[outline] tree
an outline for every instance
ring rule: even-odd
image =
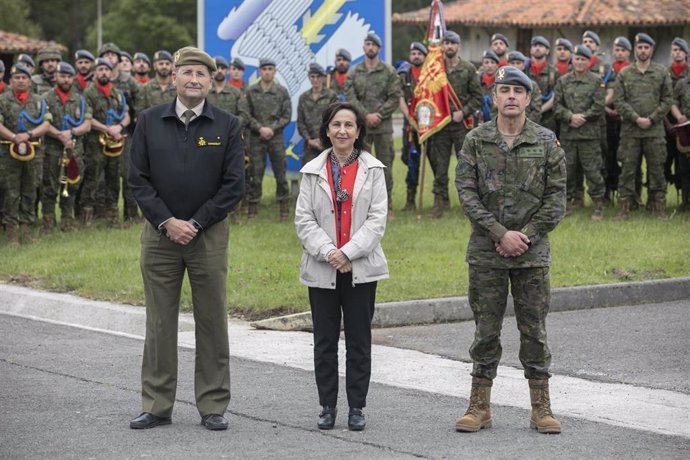
[[[426,24],[422,25],[393,25],[392,33],[393,37],[393,45],[392,49],[393,63],[400,59],[408,60],[409,55],[409,46],[411,42],[416,41],[423,42],[424,36],[426,32]],[[419,9],[430,6],[432,0],[396,0],[392,2],[392,13],[402,13]]]
[[[30,19],[30,6],[28,0],[0,0],[0,30],[17,33],[34,38],[42,38],[42,29]]]
[[[44,0],[29,0],[31,19],[41,27],[45,39],[53,40],[68,47],[71,55],[76,50],[85,47],[85,31],[88,25],[94,24],[96,20],[96,2],[92,0],[52,0],[48,3]],[[111,1],[103,0],[104,6],[115,3]],[[70,60],[68,56],[64,56],[65,59]]]

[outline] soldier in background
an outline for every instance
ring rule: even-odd
[[[75,90],[80,94],[82,94],[88,85],[92,81],[94,76],[93,69],[95,62],[95,57],[88,50],[80,49],[75,52],[74,61],[75,64],[76,74],[73,85]]]
[[[541,117],[541,107],[542,103],[541,92],[538,84],[535,80],[530,79],[533,83],[533,87],[531,91],[531,100],[526,110],[526,114],[527,118],[539,124]],[[512,66],[525,73],[527,59],[520,51],[512,51],[508,53],[508,65]],[[494,115],[496,114],[497,108],[494,106]]]
[[[681,184],[675,173],[678,171],[679,152],[676,146],[674,125],[682,121],[682,115],[678,106],[678,101],[674,98],[674,102],[665,122],[666,129],[667,151],[667,155],[664,168],[666,180],[674,185],[677,191],[681,189]],[[675,37],[672,43],[671,50],[671,65],[669,71],[671,79],[672,88],[675,88],[678,82],[686,77],[690,74],[688,67],[688,55],[690,51],[687,41],[679,37]]]
[[[290,97],[288,91],[275,80],[276,67],[273,59],[263,58],[259,61],[260,80],[248,88],[246,92],[246,98],[242,100],[242,112],[250,130],[249,141],[251,173],[252,182],[247,191],[248,211],[248,219],[254,219],[258,213],[258,205],[261,200],[263,179],[266,166],[266,155],[268,154],[276,182],[276,198],[279,204],[279,218],[281,222],[287,222],[289,218],[289,190],[286,175],[286,158],[283,132],[286,125],[290,122],[292,109]]]
[[[0,95],[5,91],[6,87],[6,85],[4,81],[5,72],[6,70],[4,61],[0,60]]]
[[[604,201],[609,203],[613,198],[613,194],[618,188],[619,177],[621,169],[617,159],[617,154],[620,142],[620,135],[621,123],[620,116],[616,110],[613,103],[613,92],[606,92],[605,109],[607,128],[607,148],[605,162],[605,175],[606,189]],[[616,76],[619,75],[621,70],[630,65],[630,55],[632,51],[632,45],[626,37],[620,36],[614,39],[613,50],[613,56],[614,60],[611,66]],[[636,181],[636,203],[640,200],[639,196],[641,189],[641,173],[638,168],[638,178]]]
[[[326,74],[325,70],[318,63],[311,63],[308,69],[308,77],[312,87],[299,96],[297,111],[297,126],[299,134],[304,139],[302,157],[301,162],[303,166],[321,153],[324,149],[321,143],[319,130],[322,122],[322,117],[325,110],[333,103],[337,102],[338,98],[335,92],[329,88],[325,88],[324,81]]]
[[[75,162],[80,175],[84,172],[83,150],[83,136],[91,130],[91,108],[86,104],[83,96],[73,86],[76,71],[68,62],[59,62],[57,68],[56,86],[42,97],[51,112],[52,119],[45,141],[45,153],[41,192],[43,231],[47,233],[52,231],[56,224],[56,203],[59,196],[61,214],[60,229],[66,232],[75,228],[74,204],[79,182],[67,183],[67,165],[62,162],[67,158]],[[61,193],[66,190],[66,196]]]
[[[500,67],[508,65],[508,57],[509,43],[508,38],[504,35],[500,33],[496,33],[491,36],[490,42],[490,46],[492,51],[499,57],[499,61],[498,66]]]
[[[572,59],[573,71],[560,78],[555,86],[555,113],[561,124],[560,140],[566,155],[567,175],[567,197],[566,216],[572,211],[571,204],[575,188],[575,169],[579,163],[588,182],[588,191],[593,203],[592,221],[603,221],[603,201],[605,186],[601,172],[602,168],[601,161],[599,120],[604,110],[605,93],[600,79],[589,71],[588,64],[592,56],[591,51],[583,45],[576,45]]]
[[[428,53],[427,49],[421,42],[414,42],[410,44],[409,63],[396,71],[401,79],[402,94],[400,101],[400,109],[404,116],[403,123],[403,142],[401,158],[408,168],[408,172],[406,176],[407,194],[404,210],[409,211],[416,209],[416,195],[419,179],[420,156],[422,152],[417,133],[414,128],[415,124],[410,122],[410,114],[409,109],[422,68],[423,64]]]
[[[238,117],[241,117],[240,110],[240,101],[242,94],[238,89],[233,86],[226,84],[226,80],[228,72],[228,63],[226,59],[221,56],[215,56],[214,59],[217,69],[212,75],[213,84],[207,96],[207,100],[212,104],[221,109]]]
[[[136,52],[133,57],[133,67],[134,77],[140,85],[143,85],[150,81],[150,76],[151,62],[149,58],[145,53],[141,52]]]
[[[153,64],[156,77],[141,87],[136,101],[135,110],[137,117],[143,110],[154,106],[173,102],[177,94],[172,82],[172,71],[173,59],[171,53],[165,50],[159,50],[154,53],[153,58]]]
[[[482,66],[479,72],[480,85],[483,94],[482,105],[478,118],[479,123],[489,122],[492,117],[493,107],[492,90],[495,79],[495,73],[498,67],[499,59],[497,55],[491,50],[484,50],[482,58]]]
[[[686,212],[690,211],[690,151],[683,153],[679,153],[679,157],[677,174],[677,178],[681,188],[682,194],[681,203],[678,208],[678,212]],[[679,112],[677,118],[679,122],[690,120],[690,76],[687,76],[677,82],[674,88],[674,97]],[[676,138],[672,141],[676,144]]]
[[[17,61],[15,61],[19,64],[23,64],[26,69],[33,75],[36,65],[34,61],[28,54],[22,53],[17,56]]]
[[[36,60],[41,71],[41,74],[36,74],[32,76],[32,81],[34,85],[34,92],[40,96],[41,96],[51,90],[55,85],[57,64],[62,60],[61,52],[55,47],[50,46],[40,50],[37,55],[37,59]]]
[[[393,165],[394,154],[392,114],[399,106],[401,93],[400,82],[394,69],[380,59],[379,54],[382,44],[380,37],[371,31],[365,38],[363,48],[365,55],[364,61],[352,68],[345,81],[345,94],[346,100],[356,106],[364,116],[367,127],[366,143],[373,147],[373,153],[386,167],[384,171],[388,196],[389,215],[392,215]]]
[[[548,59],[550,51],[550,43],[544,36],[536,36],[531,39],[530,57],[530,65],[526,72],[529,77],[538,84],[541,94],[540,98],[541,102],[541,115],[538,123],[547,128],[555,132],[556,130],[555,119],[553,111],[554,95],[554,88],[559,75],[557,69],[553,66],[549,64]]]
[[[651,60],[656,42],[647,34],[638,33],[635,38],[635,63],[623,69],[616,80],[614,95],[614,104],[622,120],[621,137],[618,158],[622,165],[619,187],[620,197],[620,209],[616,219],[624,220],[629,217],[631,203],[635,197],[635,177],[641,155],[645,157],[648,174],[648,200],[656,217],[660,219],[666,219],[666,181],[664,175],[664,163],[666,155],[663,121],[673,102],[671,82],[667,69]]]
[[[342,48],[336,51],[335,61],[335,65],[332,71],[327,76],[326,84],[327,88],[334,90],[338,96],[340,101],[345,101],[345,83],[352,60],[350,52]]]
[[[561,433],[561,425],[551,412],[549,389],[551,354],[547,343],[546,318],[549,309],[550,289],[549,285],[550,247],[548,235],[564,216],[566,185],[565,156],[553,132],[526,119],[525,112],[533,85],[526,75],[512,66],[498,68],[493,92],[494,102],[498,109],[497,117],[473,130],[467,136],[459,155],[455,181],[461,205],[473,226],[466,253],[466,260],[469,266],[469,302],[476,326],[474,340],[469,350],[473,363],[470,402],[465,415],[456,419],[455,430],[463,432],[475,432],[492,426],[490,400],[492,383],[496,376],[501,354],[500,337],[510,284],[520,339],[520,358],[529,387],[532,408],[530,426],[542,433]],[[517,161],[504,161],[507,157]]]
[[[555,58],[556,56],[555,66],[561,77],[572,70],[571,60],[573,49],[573,45],[571,41],[564,38],[558,38],[555,42]]]
[[[230,63],[229,68],[229,72],[230,78],[228,81],[228,85],[234,87],[240,91],[241,93],[245,93],[246,89],[246,84],[243,78],[245,70],[245,65],[243,61],[239,58],[233,58]]]

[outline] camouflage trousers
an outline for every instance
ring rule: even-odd
[[[365,141],[372,149],[372,154],[384,164],[384,174],[386,185],[388,200],[388,206],[390,210],[392,206],[393,174],[392,173],[393,168],[394,152],[393,140],[392,133],[373,134],[369,133],[366,137]]]
[[[118,157],[108,157],[102,154],[100,145],[86,145],[85,168],[79,201],[81,208],[98,208],[102,210],[117,210],[120,191],[120,164],[122,160],[122,154]]]
[[[247,191],[247,198],[249,203],[257,204],[261,201],[263,180],[266,167],[266,153],[268,155],[276,182],[276,198],[279,203],[288,200],[289,196],[289,189],[286,177],[286,158],[283,135],[282,132],[276,132],[272,139],[266,141],[257,136],[252,135],[250,142],[251,171],[252,181]]]
[[[316,158],[316,157],[322,152],[318,150],[304,145],[303,150],[301,161],[301,165],[304,166],[310,161]]]
[[[132,139],[131,135],[128,135],[125,139],[125,144],[122,156],[122,160],[120,163],[120,175],[122,182],[122,192],[124,208],[124,218],[136,218],[138,215],[138,206],[128,183],[127,178],[129,167],[129,158]]]
[[[545,112],[541,113],[539,124],[544,127],[547,128],[555,133],[556,131],[556,120],[555,115],[553,109],[552,109]]]
[[[548,347],[545,320],[549,310],[550,300],[549,267],[543,267],[512,269],[499,269],[469,264],[469,301],[474,317],[476,327],[474,340],[469,350],[473,363],[472,377],[495,379],[502,352],[500,337],[507,301],[509,283],[514,302],[514,307],[520,338],[519,358],[523,366],[525,377],[529,379],[545,379],[550,377],[551,352]]]
[[[41,193],[41,201],[43,218],[50,218],[55,219],[58,195],[62,218],[68,217],[74,217],[74,210],[75,198],[79,187],[79,183],[67,186],[69,197],[62,196],[63,187],[60,183],[60,175],[62,152],[54,151],[47,151],[44,158],[43,167]],[[80,174],[83,174],[84,164],[81,155],[77,155],[77,162],[79,168]]]
[[[428,154],[430,165],[434,174],[433,188],[432,189],[434,195],[441,196],[444,201],[449,201],[449,195],[448,184],[449,180],[448,173],[451,156],[451,152],[455,152],[456,158],[459,153],[466,135],[468,131],[464,127],[447,127],[432,136],[429,141],[428,150]]]
[[[621,199],[635,199],[636,195],[635,181],[641,158],[645,157],[648,180],[648,193],[650,197],[659,194],[665,195],[667,186],[664,171],[664,165],[666,158],[666,142],[664,137],[637,138],[629,137],[621,137],[617,160],[621,163],[622,169],[619,181],[619,191]]]
[[[561,145],[566,155],[567,179],[567,199],[570,200],[574,198],[577,187],[576,176],[577,167],[580,166],[587,181],[588,192],[591,198],[602,198],[605,192],[605,183],[602,174],[602,162],[600,142],[598,139],[584,140],[577,140],[561,139]]]
[[[19,161],[9,156],[6,149],[0,158],[0,176],[3,182],[4,194],[2,206],[3,210],[2,223],[7,225],[28,224],[35,222],[35,210],[39,172],[41,159],[37,157],[30,161]]]

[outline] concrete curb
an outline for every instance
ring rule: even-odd
[[[551,290],[551,312],[654,303],[690,299],[690,278],[673,278],[638,282],[558,288]],[[439,323],[472,320],[473,317],[467,297],[451,297],[447,298],[394,302],[377,304],[372,326],[382,328],[421,324]],[[254,328],[286,331],[311,330],[311,314],[307,312],[268,319],[251,323]],[[514,315],[512,299],[509,295],[507,314]]]

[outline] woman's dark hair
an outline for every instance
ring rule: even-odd
[[[355,114],[357,128],[359,129],[359,134],[354,143],[354,148],[361,151],[368,148],[364,141],[366,134],[366,127],[364,118],[360,111],[353,105],[347,102],[335,102],[328,107],[324,112],[322,117],[322,121],[319,132],[321,142],[324,149],[332,147],[332,142],[327,136],[329,124],[337,113],[342,110],[349,110]]]

